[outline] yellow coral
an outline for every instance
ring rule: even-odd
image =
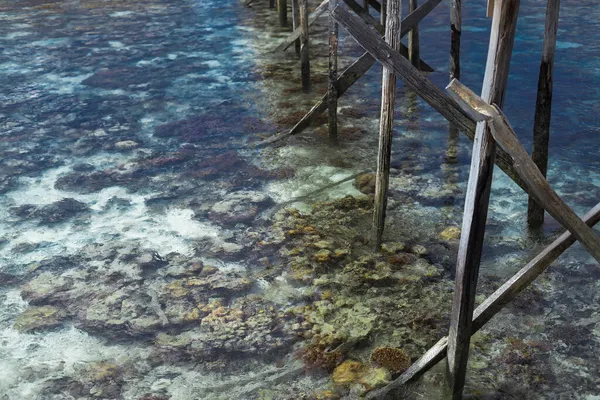
[[[336,368],[333,373],[332,379],[335,384],[342,385],[349,385],[359,381],[367,371],[368,367],[361,363],[356,361],[349,360],[345,361]]]

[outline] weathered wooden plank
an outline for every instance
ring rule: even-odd
[[[398,52],[394,51],[389,45],[380,39],[373,29],[360,19],[354,16],[341,4],[334,9],[333,14],[339,24],[345,28],[357,41],[367,51],[386,67],[391,70],[422,98],[447,119],[455,123],[461,130],[473,132],[474,128],[473,122],[456,103],[455,101],[418,71],[409,61]]]
[[[544,176],[547,176],[548,160],[549,136],[551,116],[554,56],[556,47],[557,32],[559,16],[560,0],[547,0],[545,29],[542,56],[539,75],[536,108],[534,119],[533,137],[532,158]],[[544,211],[542,207],[538,205],[531,196],[528,203],[528,224],[532,227],[538,227],[542,225],[544,221]]]
[[[272,51],[274,52],[286,50],[290,46],[301,37],[301,29],[297,28],[280,44]],[[308,16],[308,22],[309,26],[313,24],[328,8],[329,0],[325,0]]]
[[[372,235],[376,251],[380,250],[384,228],[387,202],[387,194],[389,183],[389,176],[393,129],[396,86],[396,78],[392,69],[384,65],[382,77],[382,92],[379,137],[375,191]],[[385,28],[385,41],[393,51],[398,52],[400,48],[401,18],[402,4],[401,0],[387,0],[387,18]]]
[[[284,27],[287,26],[287,0],[277,0],[277,6],[278,10],[279,22],[280,26]]]
[[[566,231],[555,240],[512,277],[507,281],[483,302],[474,311],[471,335],[479,330],[533,282],[539,276],[564,252],[575,243],[576,239],[570,232]],[[387,394],[416,379],[421,376],[445,357],[447,349],[447,337],[444,337],[431,348],[427,352],[399,377],[382,388],[367,394],[366,399],[381,399]],[[585,223],[591,227],[600,222],[600,202],[583,217]]]
[[[470,108],[488,121],[490,125],[493,138],[500,147],[513,159],[515,170],[526,186],[529,194],[565,228],[569,230],[584,246],[600,264],[600,238],[577,216],[551,187],[539,169],[535,164],[519,141],[516,134],[503,113],[496,105],[490,105],[455,79],[448,86],[449,92],[462,99],[461,104],[465,107]]]
[[[338,78],[337,83],[337,93],[339,98],[377,62],[368,52],[365,53],[349,66],[344,71]],[[327,100],[328,96],[326,93],[297,124],[288,132],[284,132],[267,139],[257,144],[259,146],[276,142],[292,135],[298,134],[310,126],[313,121],[327,109]],[[416,25],[436,7],[442,0],[428,0],[414,12],[407,16],[401,23],[402,36],[406,35],[412,27]],[[421,70],[428,69],[424,72],[430,72],[434,70],[421,60]],[[404,57],[408,57],[408,49],[403,45],[400,51]]]
[[[293,31],[294,31],[299,28],[300,24],[300,22],[299,5],[298,0],[292,0],[292,21]],[[295,50],[297,55],[300,55],[300,40],[299,38],[294,41]]]
[[[420,52],[419,39],[418,26],[412,29],[409,33],[408,40],[409,55],[408,59],[418,70],[420,66]],[[417,7],[417,0],[409,0],[409,12],[414,12]]]
[[[338,131],[337,120],[337,101],[338,97],[337,88],[337,72],[338,64],[337,60],[338,52],[338,34],[339,28],[334,18],[330,14],[329,19],[329,61],[327,102],[328,108],[328,133],[329,139],[332,144],[337,144],[337,135]],[[330,13],[337,5],[338,0],[330,0],[329,5]]]
[[[486,16],[489,18],[493,17],[493,15],[495,4],[494,0],[488,0],[487,3]]]
[[[447,367],[448,383],[454,400],[462,399],[468,359],[472,320],[481,255],[484,239],[495,154],[495,143],[486,121],[477,124],[464,210],[462,230],[457,259],[455,287],[448,341]],[[502,106],[508,78],[510,62],[514,40],[520,0],[504,0],[496,4],[492,25],[482,93],[484,101],[493,102]]]
[[[301,49],[300,53],[301,59],[301,76],[302,86],[305,91],[309,91],[311,86],[310,75],[310,67],[309,42],[308,8],[307,0],[299,0],[300,23],[301,33],[300,39],[301,43]]]

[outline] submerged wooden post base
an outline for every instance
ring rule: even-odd
[[[380,121],[379,142],[375,191],[375,199],[373,219],[372,235],[376,251],[380,250],[384,228],[388,190],[394,114],[394,109],[396,86],[396,77],[391,69],[384,66],[382,80],[382,95]],[[387,5],[387,18],[385,28],[385,41],[394,51],[399,51],[400,47],[401,17],[401,0],[388,0]]]
[[[455,286],[448,342],[447,373],[449,386],[453,400],[461,400],[465,381],[471,333],[471,326],[474,307],[479,268],[484,239],[495,154],[495,142],[487,122],[481,122],[477,125],[465,204],[461,236],[457,260]],[[489,103],[493,102],[502,106],[507,83],[520,0],[503,0],[496,3],[490,36],[490,40],[482,93],[482,98]]]
[[[337,88],[337,71],[338,65],[337,61],[338,43],[338,26],[335,20],[331,14],[331,12],[337,5],[337,0],[329,0],[329,7],[330,12],[329,19],[329,62],[328,85],[327,101],[328,107],[328,133],[329,139],[332,144],[337,144],[338,139],[337,136],[338,131],[337,118],[337,101],[338,97]]]
[[[549,134],[551,115],[553,76],[554,57],[556,46],[560,0],[548,0],[547,4],[545,30],[543,46],[542,59],[540,67],[536,105],[536,109],[534,119],[532,159],[545,177],[547,173],[548,161]],[[544,209],[536,203],[534,199],[530,196],[528,206],[528,223],[530,227],[535,228],[540,227],[544,221]]]
[[[541,252],[516,274],[507,281],[483,302],[474,312],[471,330],[471,335],[479,330],[533,282],[539,276],[564,252],[577,241],[570,232],[566,231]],[[420,358],[414,363],[400,376],[384,387],[367,394],[366,400],[381,399],[387,394],[418,378],[443,359],[446,355],[448,338],[445,337],[441,339]],[[600,202],[582,218],[590,228],[600,222]]]
[[[299,0],[300,22],[301,34],[300,39],[301,45],[300,49],[301,63],[301,76],[302,86],[305,91],[309,91],[311,86],[310,75],[309,43],[308,7],[307,4],[307,0]]]

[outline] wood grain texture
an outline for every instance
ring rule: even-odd
[[[536,107],[534,118],[532,154],[532,159],[544,176],[547,176],[552,97],[554,57],[555,53],[559,15],[560,0],[547,0],[545,29],[537,92]],[[544,209],[536,203],[534,199],[530,196],[528,204],[528,223],[530,227],[535,228],[541,226],[544,221]]]
[[[308,10],[307,0],[299,0],[300,24],[301,34],[300,39],[301,45],[300,49],[301,65],[301,76],[302,86],[305,91],[309,91],[311,86],[310,73],[309,37]]]
[[[543,250],[516,274],[507,281],[476,308],[473,317],[471,335],[480,329],[509,303],[514,299],[551,265],[554,261],[576,241],[575,237],[568,231],[562,234]],[[367,394],[366,399],[383,399],[385,395],[418,378],[443,359],[446,355],[448,337],[443,337],[408,369],[400,376],[384,387]],[[584,216],[585,223],[591,227],[600,222],[600,202]]]
[[[332,144],[337,144],[338,140],[337,135],[338,131],[337,118],[337,101],[338,97],[337,88],[337,75],[338,61],[337,63],[338,43],[339,38],[338,35],[338,26],[334,18],[330,14],[329,19],[329,59],[327,104],[328,110],[328,133],[329,139]],[[337,6],[337,0],[329,0],[329,7],[330,13]]]
[[[481,255],[483,245],[495,155],[495,144],[488,123],[484,121],[477,124],[466,196],[461,235],[457,259],[455,287],[448,341],[447,374],[453,400],[461,400],[464,386],[468,359],[472,320]],[[506,89],[520,0],[504,0],[496,3],[492,25],[481,99],[487,102],[493,102],[502,106]]]
[[[396,77],[392,69],[384,65],[382,77],[382,94],[379,133],[379,141],[376,176],[372,233],[375,248],[378,252],[381,246],[384,228],[387,202],[387,194],[389,183],[389,176],[393,129],[396,86]],[[401,20],[402,4],[401,0],[387,0],[387,18],[385,28],[385,42],[393,51],[398,52],[400,48],[401,30]]]
[[[301,28],[299,27],[292,31],[289,36],[272,51],[274,52],[283,51],[290,47],[294,42],[300,38],[301,34]],[[328,8],[329,0],[325,0],[308,16],[308,23],[310,27]]]

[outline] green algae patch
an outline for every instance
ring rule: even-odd
[[[14,325],[15,329],[23,333],[41,330],[54,328],[62,324],[67,315],[65,311],[52,306],[41,306],[39,307],[31,307],[24,311],[17,319]]]

